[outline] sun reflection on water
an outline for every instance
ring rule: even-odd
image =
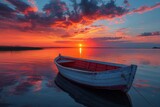
[[[82,55],[82,48],[79,48],[79,54],[81,58]]]

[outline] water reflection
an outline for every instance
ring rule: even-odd
[[[53,60],[54,58],[50,58],[54,56],[55,57],[54,54],[52,54],[48,55],[47,52],[49,51],[40,51],[42,52],[36,51],[22,51],[20,52],[6,52],[0,53],[0,90],[2,93],[6,92],[7,95],[21,95],[26,93],[30,93],[40,91],[42,88],[42,83],[45,82],[49,82],[49,79],[53,78],[56,73],[56,68],[53,63]]]
[[[73,82],[65,78],[59,73],[58,73],[56,78],[55,81],[58,86],[63,90],[69,94],[75,101],[84,105],[84,106],[95,107],[108,107],[106,106],[113,107],[132,107],[129,95],[126,94],[122,92],[114,91],[99,90],[95,90],[80,86]]]
[[[21,79],[20,83],[19,81],[16,86],[12,88],[13,89],[9,91],[13,94],[19,95],[23,95],[22,94],[27,92],[30,91],[31,87],[34,93],[35,92],[41,90],[42,84],[42,76],[26,76],[28,77],[24,77],[22,81]]]
[[[110,62],[115,62],[125,64],[130,64],[132,63],[138,65],[137,74],[136,72],[135,80],[133,85],[148,99],[153,103],[154,103],[155,107],[160,107],[159,101],[160,97],[160,59],[159,61],[160,50],[146,49],[117,49],[95,48],[84,48],[60,48],[48,49],[33,51],[8,52],[0,52],[0,107],[7,106],[10,104],[14,104],[17,107],[22,107],[26,105],[32,107],[38,106],[39,107],[43,107],[47,105],[51,107],[54,106],[60,107],[64,105],[75,107],[81,107],[81,104],[77,103],[69,96],[64,92],[57,87],[54,82],[54,78],[56,77],[58,71],[54,63],[53,64],[53,59],[60,53],[63,55],[98,60]],[[142,100],[142,99],[135,91],[131,89],[129,93],[132,100],[132,105],[135,107],[143,106],[148,107],[146,102]],[[97,102],[102,100],[102,102],[110,100],[106,96],[102,97],[98,93],[93,94],[93,91],[89,92],[87,90],[83,90],[81,96],[84,92],[92,96],[96,96],[97,98],[92,100]],[[81,97],[85,100],[84,96]],[[116,102],[113,99],[112,102]],[[112,96],[111,94],[107,96]],[[73,89],[70,90],[74,91]],[[67,85],[66,88],[67,90]],[[76,100],[77,101],[78,97]]]
[[[79,48],[79,53],[81,58],[82,52],[82,48]]]

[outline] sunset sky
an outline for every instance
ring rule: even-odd
[[[90,47],[94,46],[99,47],[103,46],[106,47],[147,47],[160,46],[160,0],[0,0],[0,45],[17,46],[50,46],[48,47],[57,46],[66,46],[72,47],[79,46],[80,43],[83,46]]]

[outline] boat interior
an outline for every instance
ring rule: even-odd
[[[89,71],[98,72],[110,70],[117,69],[121,67],[115,66],[107,65],[94,62],[91,62],[82,60],[67,58],[59,58],[57,61],[59,64],[65,67],[67,67],[77,69]]]

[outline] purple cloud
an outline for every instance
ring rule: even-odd
[[[160,36],[160,31],[155,31],[157,32],[145,32],[137,36],[144,36],[142,37],[149,36]]]
[[[160,8],[160,3],[158,3],[152,6],[142,6],[138,8],[131,11],[130,14],[135,13],[137,13],[141,14],[152,10],[158,8]]]
[[[95,21],[101,19],[111,19],[125,15],[128,11],[129,10],[124,7],[118,6],[116,5],[114,0],[110,0],[110,1],[106,3],[102,3],[101,1],[93,0],[82,0],[78,3],[77,4],[76,0],[71,0],[72,6],[72,10],[67,7],[66,3],[60,0],[50,0],[50,2],[43,7],[43,12],[39,12],[35,11],[33,6],[31,6],[25,2],[18,0],[6,0],[10,3],[15,6],[15,10],[11,8],[6,5],[1,3],[0,6],[1,17],[8,17],[13,15],[14,14],[15,16],[11,18],[10,17],[11,23],[20,23],[23,25],[19,25],[15,24],[9,25],[10,24],[8,18],[6,21],[8,25],[8,29],[16,29],[21,31],[44,32],[55,32],[55,28],[57,31],[57,29],[61,30],[63,34],[61,34],[62,37],[66,36],[67,37],[76,34],[75,28],[78,28],[79,24],[86,26],[90,25]],[[88,29],[84,27],[84,30],[77,31],[81,33],[88,31]],[[67,29],[71,29],[69,33]],[[1,29],[4,26],[0,26]],[[100,4],[102,5],[97,5]]]
[[[13,16],[15,12],[15,10],[14,10],[6,5],[7,4],[0,3],[0,17],[6,17],[11,18],[11,16]]]
[[[129,1],[128,0],[124,0],[124,4],[126,4],[126,6],[130,6]]]
[[[58,32],[60,34],[57,36],[66,37],[73,36],[77,34],[78,33],[83,33],[88,32],[92,27],[92,25],[91,24],[97,20],[104,19],[110,20],[112,19],[121,17],[129,13],[136,13],[143,12],[157,8],[160,6],[159,2],[155,5],[150,7],[141,7],[130,12],[126,5],[129,6],[129,4],[128,0],[124,0],[123,2],[124,6],[118,6],[115,2],[115,0],[111,0],[107,2],[102,2],[102,0],[81,0],[77,3],[76,0],[70,0],[72,5],[69,9],[68,5],[63,1],[59,0],[50,0],[49,4],[44,5],[43,10],[42,12],[37,12],[36,7],[32,6],[21,0],[5,0],[7,1],[14,6],[15,6],[15,9],[9,8],[6,4],[0,3],[0,28],[2,29],[4,28],[2,22],[6,22],[5,28],[6,30],[8,25],[8,29],[12,29],[19,30],[24,32],[28,31],[35,32],[41,32],[54,33]],[[81,29],[80,30],[79,25],[88,26],[90,26],[91,28],[85,28]]]
[[[21,0],[5,0],[7,1],[16,7],[17,8],[15,8],[17,12],[23,12],[25,14],[29,11],[35,11],[35,8],[26,3]]]
[[[120,40],[124,37],[97,37],[93,38],[88,38],[84,40],[98,41],[103,41],[116,40]]]

